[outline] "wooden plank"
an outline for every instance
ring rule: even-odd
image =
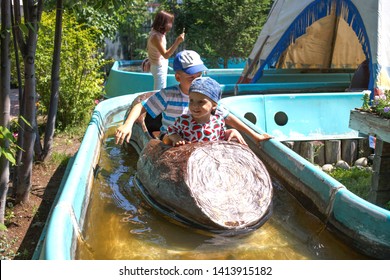
[[[384,142],[382,146],[380,147],[381,149],[381,153],[382,157],[390,157],[390,144],[385,142]]]
[[[292,141],[284,141],[286,142],[282,142],[285,146],[292,150],[293,150],[294,144],[294,142]]]
[[[357,158],[357,154],[358,144],[357,140],[351,139],[346,139],[341,141],[341,158],[350,165],[353,165]]]
[[[301,142],[299,141],[295,141],[293,147],[294,148],[292,148],[295,153],[300,154],[301,150]]]
[[[323,141],[313,141],[314,155],[314,163],[319,165],[322,166],[325,164],[325,146]]]
[[[314,162],[314,152],[313,143],[309,141],[305,141],[301,143],[301,150],[300,155],[307,160],[312,163]]]
[[[369,145],[369,141],[367,136],[366,138],[358,139],[358,158],[365,157],[367,157],[372,154],[371,149]]]
[[[372,184],[371,189],[370,196],[369,200],[377,205],[382,206],[390,200],[390,155],[387,154],[390,149],[390,144],[377,139],[376,146],[373,168],[374,173],[372,177]],[[385,151],[386,155],[384,156],[381,152]]]
[[[340,160],[341,160],[341,141],[339,140],[329,140],[325,141],[325,160],[327,164],[331,164],[336,163]]]
[[[361,111],[355,110],[351,110],[350,115],[349,127],[358,131],[365,134],[375,134],[379,138],[386,142],[390,142],[390,119],[386,119],[373,114]]]

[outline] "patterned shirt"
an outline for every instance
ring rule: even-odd
[[[168,135],[174,134],[178,134],[183,140],[191,142],[206,142],[211,141],[224,140],[225,134],[225,123],[224,118],[220,115],[211,115],[209,122],[201,124],[196,122],[191,115],[186,115],[186,114],[177,118],[174,124],[168,127]]]
[[[142,104],[146,111],[154,118],[155,118],[162,113],[162,125],[160,129],[161,133],[166,133],[168,126],[173,124],[178,116],[189,113],[188,105],[189,107],[189,96],[181,92],[179,85],[172,86],[162,89],[158,92],[150,97],[146,100],[142,102]],[[224,118],[228,117],[229,111],[222,106],[218,106],[217,109],[216,114],[220,115]]]

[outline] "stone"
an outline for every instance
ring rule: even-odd
[[[368,159],[366,157],[362,157],[358,159],[357,159],[354,164],[355,166],[359,166],[366,167],[368,164]]]
[[[349,164],[346,162],[342,160],[339,160],[336,164],[335,166],[338,168],[340,168],[345,170],[349,170],[351,168]]]
[[[333,171],[334,167],[332,164],[326,164],[322,166],[322,170],[325,172],[329,172],[328,173],[332,171]]]

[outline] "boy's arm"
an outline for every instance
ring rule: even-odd
[[[129,142],[131,137],[132,129],[134,123],[140,115],[146,111],[141,102],[137,104],[131,109],[131,110],[124,123],[118,127],[115,134],[116,140],[116,144],[120,144],[121,145],[124,141]]]
[[[233,114],[229,114],[225,119],[225,123],[230,126],[250,136],[256,143],[259,142],[271,139],[272,137],[267,134],[260,134],[256,132],[249,127],[239,119],[235,116]]]

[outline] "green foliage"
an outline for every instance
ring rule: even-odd
[[[1,234],[0,239],[0,259],[3,260],[9,260],[14,258],[19,255],[17,254],[19,253],[14,252],[13,247],[17,240],[16,238],[9,240],[9,239],[6,234],[2,233],[4,224],[0,224],[1,231],[0,234]]]
[[[52,162],[61,166],[66,166],[70,159],[70,156],[65,153],[61,153],[55,152],[51,155],[51,158]]]
[[[103,82],[103,74],[100,70],[104,65],[105,61],[101,58],[101,54],[96,54],[98,47],[97,43],[99,34],[96,30],[77,23],[74,16],[64,13],[63,18],[63,30],[61,56],[60,79],[60,90],[57,117],[57,128],[62,130],[69,126],[79,126],[85,124],[89,119],[96,100],[100,98]],[[50,103],[51,72],[53,49],[53,41],[55,30],[55,12],[43,13],[41,24],[46,27],[40,30],[36,58],[37,92],[39,96],[38,108],[38,112],[42,114],[47,114]]]
[[[372,103],[372,110],[377,113],[381,116],[386,118],[390,118],[390,93],[389,91],[385,91],[379,90],[378,94],[375,97]]]
[[[144,1],[137,0],[133,0],[132,8],[128,8],[122,12],[122,18],[118,27],[118,31],[120,35],[121,45],[126,46],[129,53],[124,55],[132,59],[142,59],[147,56],[146,49],[146,44],[148,36],[150,30],[147,23],[153,21],[153,15],[148,12]]]
[[[372,171],[365,169],[361,169],[354,167],[349,170],[346,170],[339,168],[334,169],[330,174],[330,175],[344,185],[349,190],[360,197],[366,200],[368,199],[369,191],[370,193],[371,183]]]
[[[365,93],[362,98],[363,103],[362,108],[364,110],[369,110],[370,108],[370,104],[369,106],[370,100],[370,92],[366,93]]]
[[[15,214],[12,208],[6,208],[5,215],[5,220],[6,224],[10,223],[10,222],[14,217],[15,219]]]
[[[115,36],[119,22],[118,20],[118,16],[116,16],[116,11],[113,6],[108,7],[106,13],[102,12],[102,10],[97,9],[92,6],[81,5],[77,5],[77,10],[74,11],[74,14],[78,23],[84,25],[93,30],[98,36],[99,42],[103,42],[105,37],[112,38]]]
[[[188,50],[190,48],[200,53],[201,57],[206,58],[209,67],[216,67],[221,57],[226,66],[229,58],[237,58],[248,57],[261,29],[267,17],[271,4],[271,0],[260,1],[254,0],[235,0],[231,1],[219,0],[195,0],[193,1],[183,1],[182,5],[172,6],[171,1],[164,1],[166,7],[174,10],[175,16],[175,22],[174,26],[176,33],[180,33],[184,26],[186,29],[186,39],[185,43]]]
[[[1,142],[0,151],[0,157],[4,157],[13,165],[17,164],[16,163],[15,156],[17,149],[21,148],[16,144],[16,140],[14,136],[10,131],[9,129],[2,126],[0,126],[0,144]]]
[[[376,87],[375,92],[374,100],[371,100],[370,99],[370,94],[369,92],[364,94],[363,99],[362,97],[363,103],[361,108],[364,112],[365,111],[372,113],[375,113],[382,117],[386,118],[390,118],[390,91],[388,90],[384,90],[377,88]],[[371,101],[371,105],[370,106],[370,101]]]
[[[9,201],[5,210],[4,220],[5,218],[5,224],[0,223],[0,259],[3,260],[7,260],[15,258],[15,257],[19,255],[14,251],[13,247],[17,240],[17,238],[11,239],[9,239],[9,235],[7,233],[7,225],[9,225],[14,217],[15,217],[15,214],[13,210],[13,204]]]
[[[88,124],[84,125],[86,126],[79,125],[81,126],[67,127],[65,130],[61,131],[57,131],[57,136],[60,137],[67,137],[71,139],[78,139],[81,141],[83,137]],[[69,141],[71,141],[70,139]]]
[[[150,19],[150,15],[147,10],[146,2],[142,0],[110,0],[106,1],[100,0],[87,0],[82,2],[72,0],[64,2],[64,9],[75,16],[77,22],[85,27],[95,30],[98,34],[97,39],[99,45],[103,45],[103,40],[107,38],[114,40],[119,31],[122,43],[131,53],[128,57],[141,56],[136,58],[145,57],[145,48],[146,37],[145,32],[142,28],[147,19]],[[56,3],[53,0],[45,1],[45,6],[47,9],[54,9]]]
[[[344,185],[349,190],[363,199],[368,200],[370,189],[371,189],[372,171],[365,169],[361,169],[354,167],[349,170],[345,170],[340,168],[337,168],[330,173],[330,175]],[[384,206],[385,209],[390,210],[390,200]]]

